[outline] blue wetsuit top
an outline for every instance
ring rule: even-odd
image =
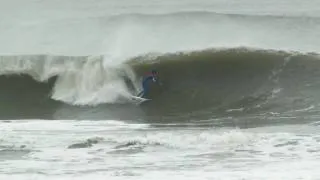
[[[150,80],[154,81],[155,83],[156,81],[156,80],[154,76],[153,75],[149,75],[145,77],[144,78],[142,84],[144,85]]]
[[[152,74],[148,74],[144,76],[142,81],[142,85],[143,89],[138,95],[138,96],[145,97],[146,93],[149,91],[148,82],[151,81],[155,82],[157,81],[156,77]]]

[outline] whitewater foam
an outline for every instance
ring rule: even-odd
[[[94,105],[109,102],[109,103],[117,101],[119,97],[129,97],[130,94],[124,81],[124,76],[134,82],[136,81],[135,75],[129,68],[124,65],[110,65],[109,63],[105,62],[103,57],[70,57],[60,56],[30,55],[28,56],[2,56],[0,60],[1,67],[0,72],[1,75],[15,75],[24,74],[29,75],[38,81],[45,82],[53,77],[57,77],[53,88],[51,97],[54,99],[76,105]]]
[[[155,128],[145,127],[131,128],[130,124],[118,121],[70,121],[29,121],[0,124],[1,128],[7,127],[3,131],[7,136],[1,137],[2,142],[14,144],[16,146],[27,145],[20,150],[27,150],[22,160],[8,161],[0,163],[1,169],[1,177],[8,178],[8,172],[13,173],[17,179],[21,178],[20,174],[27,178],[36,177],[40,178],[44,175],[53,179],[69,178],[70,172],[74,178],[81,175],[82,179],[90,178],[102,175],[111,178],[115,175],[127,178],[130,173],[134,179],[143,179],[152,174],[157,174],[160,170],[163,177],[186,177],[189,173],[191,178],[200,173],[205,177],[233,178],[237,177],[248,178],[270,178],[269,172],[275,176],[285,178],[301,176],[305,173],[309,173],[311,179],[315,174],[310,172],[319,165],[316,160],[320,153],[318,145],[319,135],[316,126],[311,132],[309,126],[277,126],[265,128],[258,128],[243,130],[237,129],[233,130],[201,128]],[[89,139],[96,142],[91,146],[75,149],[67,149],[72,144],[82,142]],[[293,169],[298,173],[286,173]],[[46,123],[50,124],[51,129],[46,127]],[[108,128],[115,126],[114,131]],[[59,136],[55,135],[59,129]],[[127,124],[127,128],[122,125]]]

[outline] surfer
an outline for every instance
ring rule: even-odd
[[[142,81],[142,86],[143,90],[138,94],[138,97],[140,97],[144,98],[147,93],[149,88],[148,85],[149,87],[149,82],[151,81],[155,83],[156,82],[158,82],[158,74],[156,70],[152,70],[151,72],[147,73],[144,77]]]

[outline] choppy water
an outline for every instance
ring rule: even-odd
[[[142,123],[135,124],[109,120],[99,121],[46,121],[34,120],[32,121],[17,121],[1,123],[2,134],[1,145],[1,179],[103,179],[107,178],[122,179],[158,179],[163,178],[204,179],[316,179],[319,174],[317,170],[319,163],[319,143],[320,137],[317,124],[273,126],[260,128],[244,129],[205,127],[207,128],[183,127],[172,126],[162,127]]]
[[[172,179],[176,178],[187,179],[317,179],[319,175],[317,171],[319,156],[319,70],[320,5],[318,1],[229,1],[193,1],[103,1],[99,0],[57,1],[13,0],[15,1],[0,1],[0,117],[0,179],[7,179]],[[163,86],[152,85],[148,97],[153,100],[138,105],[129,98],[141,90],[140,78],[150,69],[158,69]]]

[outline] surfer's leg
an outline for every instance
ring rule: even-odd
[[[148,91],[148,87],[146,86],[149,86],[145,83],[144,85],[143,83],[143,87],[142,96],[140,97],[145,98],[146,95]]]

